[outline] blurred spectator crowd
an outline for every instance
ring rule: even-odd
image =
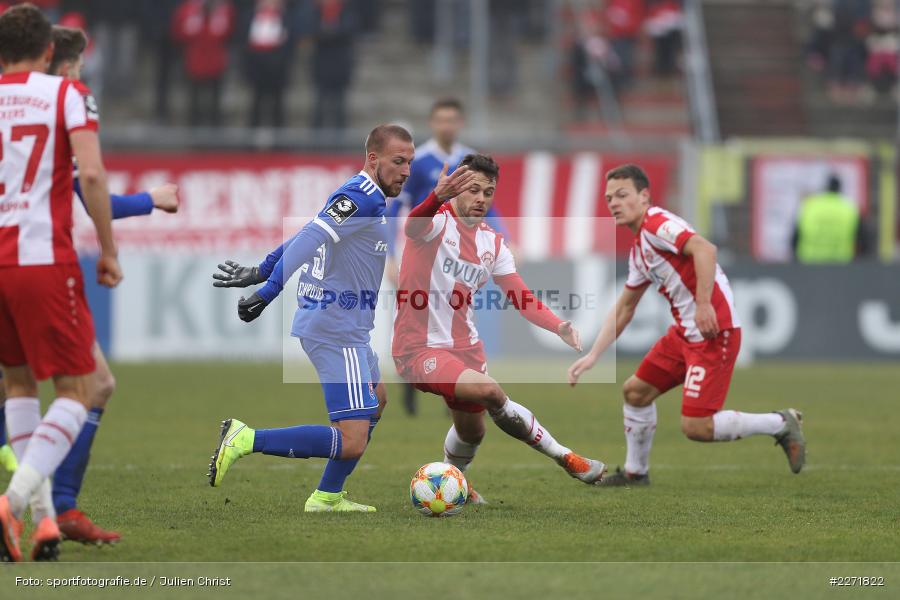
[[[316,94],[309,125],[319,128],[343,128],[346,121],[346,93],[352,81],[355,62],[355,42],[359,33],[373,30],[378,24],[378,0],[30,0],[42,8],[55,23],[85,29],[91,42],[85,53],[83,76],[101,102],[133,98],[135,92],[153,86],[153,116],[159,123],[216,126],[223,125],[223,85],[228,74],[238,74],[251,94],[245,122],[228,122],[232,125],[283,125],[287,119],[285,99],[299,48],[307,48],[309,82]],[[174,116],[172,97],[173,87],[186,86],[187,109],[183,115]],[[0,11],[18,2],[0,2]]]
[[[569,32],[567,45],[570,57],[572,90],[577,112],[582,114],[606,85],[618,99],[630,88],[638,72],[638,52],[642,45],[652,45],[652,77],[670,78],[679,74],[683,26],[683,0],[589,0],[569,3],[565,18]]]
[[[869,102],[879,95],[888,95],[895,91],[898,74],[898,52],[900,45],[896,0],[814,0],[808,10],[810,32],[806,52],[808,65],[824,77],[832,101],[843,104],[857,104]]]
[[[264,126],[300,125],[322,130],[340,130],[348,125],[348,95],[360,70],[360,50],[370,38],[400,37],[411,42],[409,52],[427,52],[440,43],[464,57],[472,41],[472,0],[30,0],[42,8],[55,23],[83,28],[90,39],[82,75],[104,109],[127,107],[115,113],[120,119],[135,118],[160,124],[215,127],[223,125]],[[597,67],[615,95],[626,91],[636,77],[639,56],[652,55],[652,74],[664,78],[678,74],[681,40],[683,0],[486,0],[483,13],[489,20],[488,50],[489,94],[499,100],[513,96],[527,78],[519,50],[526,45],[560,48],[578,108],[597,100]],[[287,100],[291,91],[309,89],[309,106],[303,111]],[[18,0],[0,0],[1,10]]]

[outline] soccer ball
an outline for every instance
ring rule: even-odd
[[[434,517],[452,516],[460,512],[466,501],[468,494],[468,487],[465,477],[457,467],[446,463],[434,462],[422,466],[413,477],[410,486],[410,497],[413,505],[422,515]]]

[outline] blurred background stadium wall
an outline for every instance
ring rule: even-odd
[[[233,315],[236,295],[213,290],[208,277],[223,258],[255,260],[282,241],[282,217],[312,215],[330,192],[361,165],[363,138],[375,123],[391,121],[411,126],[418,143],[428,138],[427,115],[434,98],[454,94],[466,103],[468,123],[463,142],[497,156],[503,173],[497,201],[525,271],[556,263],[563,282],[578,270],[584,243],[551,220],[608,216],[603,195],[605,170],[627,161],[647,168],[656,202],[681,214],[719,246],[720,260],[731,277],[745,326],[745,358],[900,359],[897,187],[898,92],[897,87],[898,20],[893,0],[132,0],[37,1],[57,22],[84,27],[91,38],[84,76],[99,98],[105,156],[113,192],[131,192],[171,180],[180,186],[181,212],[116,223],[127,281],[111,295],[91,290],[99,338],[116,360],[187,358],[277,359],[281,352],[282,321],[272,310],[254,327],[243,326]],[[832,175],[840,180],[843,199],[857,206],[861,222],[856,251],[848,263],[811,266],[795,259],[792,241],[803,201],[823,191]],[[669,321],[663,304],[648,296],[634,324],[619,343],[620,354],[644,352]],[[531,353],[541,345],[534,332],[497,328],[489,345],[495,353]],[[84,216],[78,208],[78,244],[89,253],[94,246]],[[516,217],[546,220],[543,230],[521,227]],[[631,239],[624,229],[615,240],[620,260]],[[591,340],[600,321],[585,324],[582,337]]]

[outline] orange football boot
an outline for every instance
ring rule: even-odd
[[[60,530],[55,520],[50,517],[43,517],[32,534],[31,539],[33,546],[31,557],[33,561],[53,561],[58,560],[60,550],[59,547],[61,540]]]
[[[603,462],[582,457],[572,452],[570,452],[565,455],[560,463],[570,476],[588,484],[596,484],[601,480],[606,471],[606,466]]]
[[[2,533],[0,533],[0,562],[20,562],[22,559],[22,555],[19,542],[24,528],[23,522],[15,518],[9,504],[9,500],[5,494],[0,497],[0,527],[2,527]]]

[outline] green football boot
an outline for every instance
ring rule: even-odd
[[[376,512],[376,508],[372,506],[356,503],[346,499],[347,491],[343,491],[335,493],[325,492],[315,490],[307,500],[304,507],[305,512],[357,512],[372,513]]]
[[[802,421],[802,413],[793,408],[789,408],[778,412],[784,420],[784,427],[775,437],[776,445],[780,445],[784,451],[787,457],[791,471],[796,474],[800,472],[805,463],[805,456],[806,444],[804,436],[801,429]]]
[[[255,434],[255,430],[250,428],[244,423],[236,419],[228,419],[222,422],[219,445],[212,456],[208,474],[210,485],[214,487],[220,486],[228,469],[240,458],[248,454],[252,453]]]
[[[9,472],[14,472],[18,466],[17,460],[13,451],[10,445],[6,444],[0,447],[0,464]]]

